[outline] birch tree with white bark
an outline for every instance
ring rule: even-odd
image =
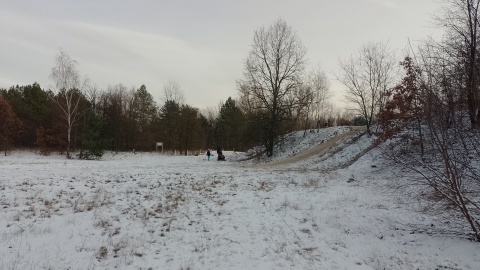
[[[50,78],[54,82],[56,93],[54,99],[55,103],[59,106],[66,128],[67,147],[66,152],[66,157],[71,158],[72,129],[74,126],[80,119],[83,114],[83,111],[80,105],[84,97],[83,93],[88,83],[87,79],[81,79],[78,69],[78,62],[71,58],[67,53],[62,50],[55,56],[55,66],[51,69]]]

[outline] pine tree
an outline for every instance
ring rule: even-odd
[[[22,128],[22,124],[19,118],[15,114],[11,106],[5,98],[0,94],[0,130],[2,131],[0,134],[0,138],[3,142],[5,157],[7,154],[7,146],[10,138],[15,136],[19,134]]]
[[[82,159],[92,160],[93,159],[99,159],[103,156],[106,143],[102,136],[102,131],[104,123],[103,119],[93,113],[89,113],[86,117],[86,127],[85,135],[82,141],[82,148],[79,154],[79,158]]]

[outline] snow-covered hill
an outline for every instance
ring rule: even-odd
[[[299,154],[348,131],[345,127],[321,129],[319,133],[292,134],[277,155],[269,160],[233,161],[246,157],[241,153],[226,152],[227,162],[208,161],[202,156],[163,156],[152,153],[107,153],[101,161],[68,160],[56,155],[45,157],[29,152],[14,152],[0,160],[0,269],[258,269],[480,269],[480,246],[463,237],[445,233],[443,220],[414,211],[414,201],[406,194],[401,194],[392,184],[402,170],[383,160],[379,150],[369,148],[373,139],[363,136],[339,141],[320,154],[308,158],[275,165],[279,161]]]

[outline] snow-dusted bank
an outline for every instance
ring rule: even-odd
[[[443,228],[444,221],[414,211],[412,199],[389,185],[401,169],[390,167],[376,148],[364,154],[372,141],[364,136],[353,141],[345,139],[329,147],[323,155],[317,154],[305,159],[270,165],[261,159],[238,162],[232,162],[244,158],[241,153],[226,153],[227,162],[205,161],[203,156],[163,156],[152,153],[108,153],[99,161],[68,160],[56,155],[45,157],[29,152],[14,152],[0,160],[0,269],[274,269],[480,269],[480,246],[461,236],[447,234]],[[269,161],[276,162],[289,158],[348,131],[340,127],[305,134],[292,134],[277,156]]]

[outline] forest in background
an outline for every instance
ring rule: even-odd
[[[219,147],[230,150],[244,150],[259,143],[254,136],[260,127],[256,125],[241,106],[234,99],[230,98],[216,108],[210,108],[203,111],[184,103],[181,91],[176,83],[170,83],[164,88],[165,96],[164,102],[160,107],[144,85],[137,89],[130,89],[120,84],[112,86],[100,91],[90,87],[84,92],[76,88],[56,93],[43,89],[37,82],[30,85],[14,86],[8,89],[1,89],[0,105],[2,109],[4,125],[2,143],[4,150],[19,148],[37,149],[44,155],[54,151],[66,154],[67,149],[93,152],[101,150],[122,151],[155,151],[157,142],[163,142],[164,151],[168,153],[175,151],[182,154],[197,152],[201,149],[215,149]],[[350,117],[336,113],[322,119],[322,125],[339,121],[350,124]],[[305,127],[304,119],[292,119],[290,130],[297,130]],[[68,134],[69,122],[71,127],[70,136],[70,145],[68,145]]]

